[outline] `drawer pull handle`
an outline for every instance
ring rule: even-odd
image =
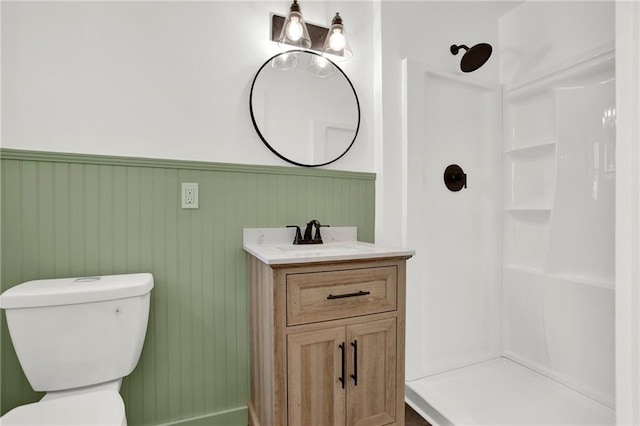
[[[341,375],[342,376],[337,379],[341,382],[342,389],[346,388],[345,387],[345,365],[346,361],[345,346],[344,342],[338,345],[341,350]]]
[[[352,345],[354,349],[354,374],[351,375],[351,377],[354,381],[354,386],[357,386],[358,382],[358,363],[357,365],[358,359],[358,344],[357,340],[353,340],[355,341],[351,343],[351,347]]]
[[[368,291],[360,291],[352,293],[337,295],[333,295],[331,294],[327,296],[327,300],[330,300],[343,298],[356,297],[361,296],[368,295],[371,293]]]

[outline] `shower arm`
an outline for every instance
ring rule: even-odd
[[[461,45],[457,45],[453,44],[455,45],[451,45],[450,50],[453,55],[457,55],[458,54],[460,49],[465,49],[465,51],[468,51],[469,49],[470,48],[463,44]]]

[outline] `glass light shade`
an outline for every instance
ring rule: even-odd
[[[301,10],[296,0],[294,0],[290,8],[290,12],[285,19],[280,35],[277,40],[281,48],[289,48],[284,45],[293,46],[306,49],[311,47],[311,41],[307,27],[302,16]]]
[[[310,62],[308,70],[313,75],[320,78],[325,78],[330,77],[335,73],[335,68],[333,64],[326,58],[322,56],[318,55],[314,55]]]
[[[352,51],[347,40],[342,22],[342,19],[337,12],[336,15],[333,19],[332,24],[326,36],[323,48],[323,55],[330,57],[332,60],[343,61],[350,59],[352,56]]]
[[[284,53],[275,57],[271,62],[271,65],[273,68],[285,71],[293,69],[297,67],[299,61],[298,58],[297,53],[293,52],[288,53]]]

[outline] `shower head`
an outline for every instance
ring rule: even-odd
[[[490,58],[492,51],[492,45],[485,43],[481,43],[469,48],[465,45],[451,45],[450,50],[453,55],[457,55],[461,48],[466,50],[461,60],[460,67],[463,72],[471,72],[476,70],[482,66]]]

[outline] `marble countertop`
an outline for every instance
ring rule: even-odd
[[[270,265],[297,264],[313,262],[323,262],[349,260],[357,260],[396,257],[410,257],[414,255],[415,251],[402,248],[385,246],[357,241],[357,229],[353,227],[330,227],[322,228],[321,232],[324,243],[315,245],[292,245],[295,234],[295,228],[260,228],[244,229],[243,238],[243,246],[246,251],[264,263]]]

